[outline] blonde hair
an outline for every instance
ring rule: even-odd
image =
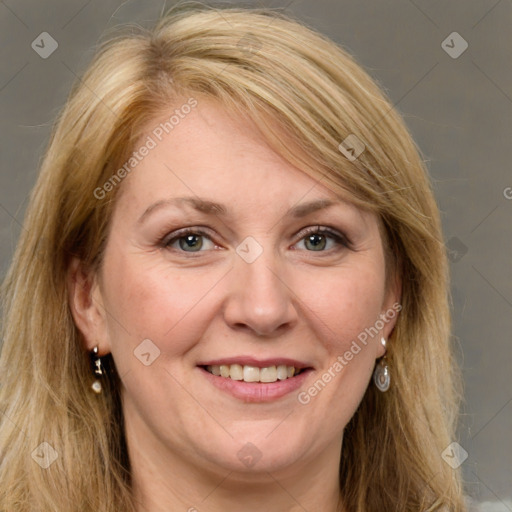
[[[132,153],[149,122],[180,98],[211,98],[253,120],[272,147],[287,160],[334,191],[349,194],[356,205],[379,215],[387,250],[388,278],[396,271],[402,280],[401,311],[388,343],[388,359],[392,374],[392,387],[384,394],[369,386],[356,413],[345,429],[340,469],[341,497],[348,512],[465,510],[459,473],[444,462],[440,454],[454,438],[461,384],[450,346],[448,271],[438,210],[422,157],[398,114],[381,90],[345,50],[307,26],[275,10],[236,7],[216,8],[188,3],[170,10],[151,31],[133,27],[103,43],[85,75],[74,87],[54,129],[26,215],[26,220],[2,292],[3,309],[0,405],[0,509],[12,512],[77,510],[100,512],[135,511],[119,396],[120,381],[114,366],[105,391],[99,397],[90,391],[92,372],[83,340],[71,317],[66,282],[70,258],[77,255],[89,269],[99,269],[111,216],[122,183],[99,200],[93,192],[106,183]],[[46,470],[34,462],[31,454],[43,442],[49,443],[59,456]],[[355,159],[347,158],[338,147],[351,134],[364,144],[364,151]]]

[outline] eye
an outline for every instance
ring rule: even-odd
[[[301,239],[307,249],[311,252],[327,252],[323,249],[327,248],[329,238],[332,241],[335,249],[340,248],[340,246],[349,248],[350,244],[346,237],[329,228],[318,226],[308,228],[308,229],[301,233],[304,235]]]
[[[180,250],[184,252],[200,252],[204,245],[203,239],[207,239],[212,245],[214,245],[207,232],[199,228],[189,229],[191,228],[185,228],[175,233],[174,233],[172,237],[164,240],[161,242],[162,247],[170,249]],[[177,242],[179,248],[173,247]]]
[[[213,249],[215,245],[208,232],[200,228],[184,228],[170,235],[171,236],[162,240],[159,245],[164,248],[174,250],[180,252],[193,253],[204,252],[204,250]],[[302,237],[299,243],[303,242],[306,249],[310,252],[328,252],[330,248],[335,250],[343,247],[350,248],[350,242],[347,238],[336,231],[327,227],[313,226],[300,233]],[[205,239],[211,246],[205,246]],[[329,242],[331,240],[331,247],[329,247]]]

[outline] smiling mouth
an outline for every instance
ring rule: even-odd
[[[271,383],[279,381],[283,381],[294,377],[304,372],[308,368],[297,368],[293,366],[282,365],[265,367],[261,368],[256,366],[235,364],[227,365],[212,365],[200,366],[205,370],[211,374],[219,377],[226,378],[231,380],[248,382],[253,383]]]

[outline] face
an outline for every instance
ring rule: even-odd
[[[386,291],[384,251],[376,217],[353,206],[272,152],[252,124],[229,114],[213,101],[203,100],[171,132],[153,147],[121,184],[123,188],[115,207],[101,271],[91,291],[91,309],[75,316],[91,350],[98,343],[101,355],[111,351],[122,382],[123,408],[129,436],[154,454],[207,468],[247,472],[282,470],[327,457],[339,457],[344,427],[354,413],[370,381],[376,359],[384,354],[379,338],[388,337],[395,321],[385,316],[398,297]],[[148,133],[167,117],[167,113],[148,127]],[[368,329],[378,327],[378,334],[368,335]]]

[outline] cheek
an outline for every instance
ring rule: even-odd
[[[371,262],[339,268],[325,281],[317,276],[315,288],[314,275],[307,279],[308,290],[318,290],[307,295],[304,300],[313,313],[309,318],[314,324],[314,329],[317,337],[322,343],[322,368],[317,372],[315,380],[309,388],[304,389],[299,401],[322,409],[322,417],[334,432],[344,427],[354,413],[369,383],[377,355],[377,348],[380,337],[375,327],[380,315],[384,293],[384,275],[380,260],[376,259]]]
[[[297,399],[299,404],[298,417],[307,428],[322,433],[315,442],[321,444],[339,435],[353,416],[362,399],[369,384],[375,363],[378,336],[367,336],[366,344],[360,341],[365,330],[375,325],[381,311],[384,289],[384,275],[383,265],[378,257],[354,258],[346,264],[328,272],[320,271],[302,276],[302,283],[304,310],[307,314],[306,321],[315,334],[316,345],[321,365],[306,386],[300,390]]]
[[[311,316],[316,325],[316,330],[323,333],[322,338],[325,342],[325,347],[332,356],[342,355],[351,346],[351,342],[374,325],[379,318],[384,296],[384,274],[378,259],[370,264],[366,263],[338,269],[331,274],[321,278],[311,276],[304,286],[308,293],[304,295],[304,302],[315,315]],[[372,337],[368,336],[368,345]]]
[[[379,275],[373,272],[363,273],[351,272],[335,283],[331,283],[329,296],[317,302],[318,312],[316,324],[317,339],[322,340],[323,349],[322,367],[316,374],[315,380],[300,398],[299,403],[314,403],[313,407],[317,407],[325,428],[333,434],[343,429],[356,410],[368,386],[375,364],[378,336],[371,329],[379,318],[383,288]]]
[[[114,357],[126,351],[128,344],[133,351],[144,339],[150,339],[160,350],[163,356],[183,353],[189,349],[195,334],[199,327],[199,319],[205,319],[207,315],[205,308],[208,302],[207,296],[222,277],[223,271],[215,272],[210,271],[200,272],[196,269],[170,269],[163,259],[158,258],[158,263],[151,262],[151,258],[126,255],[119,253],[105,261],[105,271],[108,275],[109,284],[107,298],[108,305],[110,334]]]

